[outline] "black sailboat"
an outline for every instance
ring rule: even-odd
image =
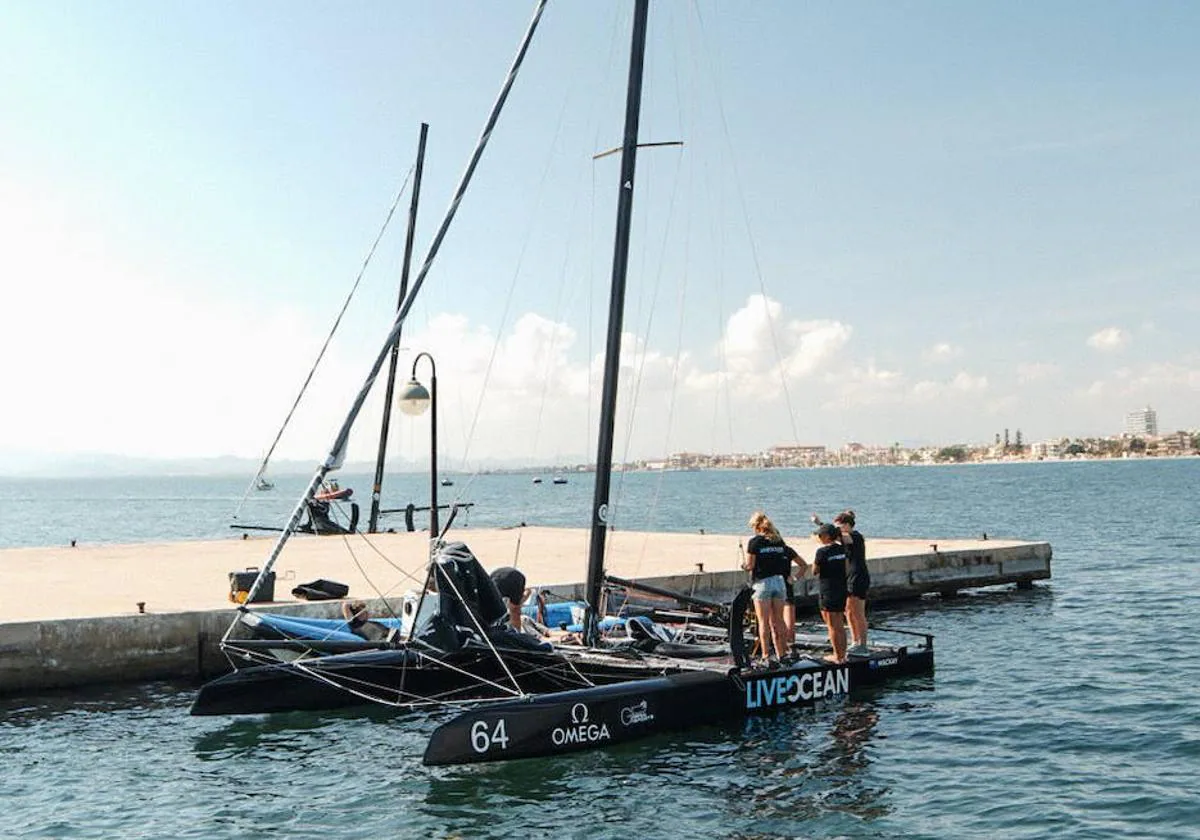
[[[413,607],[406,637],[394,625],[374,639],[358,639],[347,625],[313,634],[304,622],[261,614],[244,605],[220,643],[234,670],[202,686],[192,706],[192,714],[228,714],[327,709],[367,702],[407,708],[441,705],[472,699],[496,699],[659,676],[688,667],[680,658],[650,655],[627,646],[619,652],[601,650],[592,645],[554,645],[496,626],[505,613],[493,583],[466,547],[435,538],[424,593]],[[292,533],[301,528],[300,522],[329,474],[341,467],[353,424],[384,363],[393,355],[403,323],[420,290],[493,129],[544,9],[545,0],[540,1],[454,196],[412,288],[399,307],[391,329],[328,454],[315,473],[245,599],[251,605]],[[599,585],[589,599],[588,637],[594,642]]]
[[[480,705],[437,727],[428,744],[423,761],[431,765],[473,763],[543,756],[604,747],[664,732],[681,730],[787,706],[807,705],[897,676],[931,672],[933,665],[933,639],[923,633],[916,644],[874,649],[866,655],[839,664],[813,653],[801,654],[772,670],[752,668],[744,648],[741,625],[751,598],[748,588],[736,599],[729,612],[730,655],[696,661],[696,668],[663,676]],[[649,0],[635,0],[611,288],[586,594],[588,606],[584,627],[586,643],[596,644],[599,638],[600,598],[605,579],[604,560],[621,337],[638,143],[638,131]]]
[[[411,709],[469,702],[476,706],[435,730],[424,758],[430,764],[492,761],[588,749],[773,708],[813,702],[895,676],[931,671],[933,662],[932,638],[920,633],[914,643],[875,647],[869,655],[841,664],[826,662],[819,642],[772,672],[752,668],[741,636],[750,592],[745,590],[728,610],[718,611],[728,622],[723,645],[683,644],[651,636],[642,644],[607,645],[602,637],[604,569],[620,349],[636,167],[643,62],[649,0],[636,0],[619,185],[606,351],[581,644],[549,643],[496,626],[506,612],[493,583],[464,545],[435,542],[426,591],[414,606],[407,636],[393,628],[373,641],[341,635],[320,640],[294,638],[265,616],[243,607],[221,644],[238,670],[203,686],[191,711],[199,715],[329,708],[367,702]],[[328,474],[340,466],[352,422],[392,347],[476,165],[544,7],[542,0],[438,234],[375,364],[326,458],[246,599],[250,603],[300,517],[303,506]]]

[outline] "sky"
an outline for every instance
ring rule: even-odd
[[[1126,412],[1151,404],[1164,430],[1200,428],[1200,97],[1200,7],[1188,2],[912,3],[660,2],[652,4],[641,139],[684,142],[639,155],[615,457],[648,459],[679,451],[750,452],[781,444],[981,443],[1010,428],[1030,440],[1120,433]],[[40,2],[13,0],[0,6],[0,292],[3,296],[0,450],[7,458],[105,453],[145,458],[261,457],[274,438],[412,167],[419,123],[431,124],[415,251],[423,257],[531,15],[533,2]],[[619,158],[592,155],[620,144],[631,2],[551,1],[484,159],[401,336],[401,380],[421,350],[437,360],[440,457],[448,464],[573,462],[594,457]],[[408,196],[405,192],[305,398],[279,444],[278,457],[321,460],[382,343],[396,307]],[[395,418],[390,452],[418,459],[428,450],[428,418]],[[350,458],[369,459],[377,443],[382,396],[371,394],[352,440]]]

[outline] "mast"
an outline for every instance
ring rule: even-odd
[[[380,510],[381,492],[389,429],[400,340],[398,333],[391,347],[382,422],[372,492],[371,505],[368,523],[368,533],[376,533]],[[402,307],[407,294],[415,234],[415,228],[421,185],[428,127],[427,123],[421,123],[413,187],[411,198],[397,309]]]
[[[645,47],[649,0],[636,0],[633,22],[614,249],[604,375],[602,393],[586,589],[587,614],[585,621],[585,643],[594,644],[598,637],[600,597],[603,578],[616,406],[625,291],[631,226]]]
[[[253,603],[255,596],[298,525],[307,507],[307,503],[328,473],[341,467],[345,459],[350,432],[367,397],[391,352],[410,310],[420,291],[444,240],[486,147],[523,62],[548,0],[538,0],[534,13],[490,113],[439,227],[435,234],[409,294],[397,313],[387,337],[340,427],[326,458],[317,468],[304,492],[296,504],[288,521],[246,596],[246,603]],[[239,618],[235,617],[222,640],[223,645],[237,625]]]

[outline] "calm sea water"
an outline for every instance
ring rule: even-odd
[[[810,512],[855,507],[865,534],[930,538],[988,534],[1050,540],[1054,548],[1054,579],[1029,591],[982,591],[951,600],[929,599],[875,615],[878,620],[937,633],[937,675],[823,706],[574,757],[457,769],[425,769],[418,760],[433,722],[426,717],[355,713],[216,719],[187,717],[192,686],[164,684],[0,701],[0,784],[6,806],[0,836],[49,838],[672,837],[1200,837],[1200,612],[1194,602],[1200,587],[1200,459],[1168,461],[800,471],[639,474],[624,478],[617,527],[739,532],[752,509],[765,507],[788,531],[801,532]],[[0,541],[7,545],[227,536],[228,514],[240,496],[241,480],[208,479],[0,482]],[[532,485],[527,476],[486,476],[441,490],[478,502],[469,524],[584,524],[590,491],[588,478],[573,476],[567,486]],[[256,496],[244,522],[278,516],[289,507],[291,486]],[[420,477],[402,477],[391,483],[402,503],[426,499]]]

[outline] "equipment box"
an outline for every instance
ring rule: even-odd
[[[249,591],[259,574],[259,568],[251,567],[243,571],[229,572],[230,590],[230,600],[236,603],[246,603]],[[262,585],[256,594],[253,602],[274,602],[275,571],[267,572]]]

